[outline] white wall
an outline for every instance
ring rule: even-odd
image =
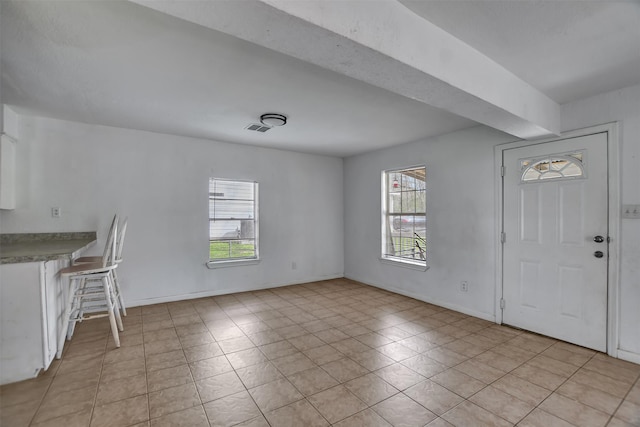
[[[640,84],[627,88],[607,93],[564,105],[562,109],[563,128],[568,129],[587,127],[596,124],[618,121],[620,134],[621,204],[640,204]],[[620,267],[620,329],[619,340],[620,356],[640,364],[640,219],[621,219],[620,242],[621,248]]]
[[[18,209],[0,212],[2,233],[99,230],[101,241],[114,210],[130,217],[130,226],[122,269],[127,300],[134,305],[156,299],[177,299],[189,294],[218,294],[345,275],[351,278],[493,320],[495,284],[495,210],[493,146],[511,141],[513,137],[481,126],[417,142],[344,159],[344,196],[343,200],[343,160],[339,159],[128,130],[20,116],[18,158]],[[430,270],[421,272],[383,264],[378,260],[380,249],[380,178],[381,170],[425,163],[427,168]],[[261,264],[254,266],[208,270],[204,266],[207,256],[207,184],[209,175],[260,181],[261,237]],[[563,129],[568,130],[614,121],[620,121],[621,153],[621,198],[623,204],[640,204],[640,102],[640,85],[563,105]],[[640,220],[621,220],[620,320],[620,347],[622,357],[640,361],[640,227]],[[62,207],[61,219],[50,218],[51,206]],[[458,292],[461,280],[469,281],[469,293]],[[291,269],[291,261],[298,263],[295,271]]]
[[[488,319],[494,319],[496,269],[495,265],[496,247],[494,173],[493,146],[510,141],[514,138],[481,126],[419,142],[386,149],[345,159],[345,276]],[[380,175],[382,170],[421,164],[427,165],[427,235],[430,269],[424,272],[383,264],[378,260],[380,252]],[[640,157],[640,85],[564,105],[562,109],[563,131],[616,121],[620,121],[622,204],[640,204],[640,169],[637,165]],[[621,357],[640,363],[640,220],[623,219],[621,226],[621,257],[620,290],[621,299],[619,345]],[[469,293],[458,292],[461,280],[469,281]]]
[[[512,136],[484,127],[475,127],[419,142],[402,145],[345,159],[345,276],[487,319],[494,320],[495,259],[494,144],[514,140]],[[382,170],[409,166],[425,164],[427,173],[427,244],[430,269],[424,272],[381,263],[379,259],[381,246],[380,225],[381,199],[380,183]],[[462,280],[469,282],[468,293],[459,292]]]
[[[115,128],[89,125],[36,117],[20,116],[19,127],[17,209],[0,213],[2,233],[98,230],[99,242],[92,252],[100,254],[106,231],[115,212],[130,218],[120,275],[127,304],[134,305],[201,295],[227,293],[343,276],[343,165],[342,159]],[[262,261],[257,265],[208,270],[204,264],[208,259],[208,180],[210,176],[258,181],[260,185],[260,253]],[[54,206],[62,208],[62,218],[51,218],[50,208]],[[291,269],[295,260],[298,269]]]

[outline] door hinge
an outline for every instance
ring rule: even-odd
[[[501,243],[505,243],[506,241],[506,234],[505,232],[501,232],[500,239]]]
[[[505,306],[505,301],[506,300],[502,299],[500,301],[500,308],[504,310]]]
[[[506,172],[506,168],[505,166],[501,166],[501,170],[500,170],[502,178],[503,177],[504,177]]]

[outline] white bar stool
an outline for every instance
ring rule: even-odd
[[[108,236],[104,254],[100,262],[89,263],[76,265],[60,270],[60,275],[69,279],[68,297],[63,317],[63,326],[59,332],[58,344],[56,357],[60,359],[66,339],[71,339],[76,323],[93,318],[104,317],[109,317],[112,332],[116,347],[120,347],[118,330],[123,331],[122,323],[117,298],[114,291],[112,272],[118,267],[115,261],[116,251],[115,238],[117,234],[117,225],[118,219],[117,214],[114,219]]]
[[[122,261],[122,255],[124,239],[126,234],[128,218],[125,218],[119,226],[118,224],[118,231],[116,241],[116,252],[114,260],[115,264],[120,264]],[[113,282],[113,288],[119,303],[119,307],[123,316],[127,315],[123,297],[116,269],[111,270]],[[98,256],[89,256],[87,257],[80,257],[74,260],[73,261],[74,265],[79,264],[102,262],[102,257]]]

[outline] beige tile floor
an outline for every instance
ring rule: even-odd
[[[466,426],[640,426],[640,366],[579,347],[509,328],[344,279],[129,309],[120,349],[114,348],[106,321],[94,320],[80,324],[63,357],[39,378],[0,388],[1,426],[6,427],[37,426],[305,426]]]

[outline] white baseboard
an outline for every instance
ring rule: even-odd
[[[617,357],[620,359],[634,363],[639,364],[640,364],[640,354],[638,353],[618,349],[617,352]]]
[[[166,296],[135,300],[131,302],[127,301],[126,308],[157,304],[173,302],[192,299],[202,298],[225,295],[235,293],[256,291],[287,286],[305,283],[343,278],[342,274],[337,275],[332,275],[300,280],[288,283],[264,284],[256,286],[252,286],[239,288],[230,288],[210,290],[200,291],[191,293]]]
[[[403,290],[392,286],[388,286],[370,283],[347,276],[345,278],[352,280],[385,290],[412,298],[435,305],[455,311],[492,322],[497,322],[494,314],[485,313],[473,310],[466,307],[448,303]]]

